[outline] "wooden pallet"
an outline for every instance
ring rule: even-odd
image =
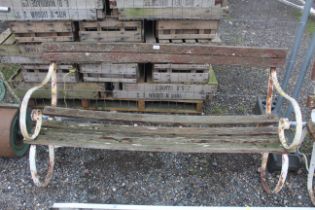
[[[17,21],[15,20],[23,21],[30,20],[34,21],[51,20],[55,21],[58,20],[96,20],[105,16],[103,10],[105,5],[103,0],[88,0],[90,1],[82,0],[35,0],[37,1],[29,0],[0,0],[1,6],[10,8],[8,12],[0,12],[0,20],[11,21]]]
[[[153,67],[153,82],[156,83],[177,83],[200,84],[205,84],[209,82],[210,74],[214,74],[214,73],[210,65],[202,65],[180,64],[154,64]]]
[[[33,64],[35,65],[27,64],[23,64],[25,65],[21,65],[21,71],[22,77],[24,82],[36,83],[40,83],[43,81],[47,74],[49,66],[49,64]],[[72,65],[66,65],[62,64],[64,65],[58,65],[58,69],[57,78],[59,83],[74,83],[78,82],[78,76],[77,72],[75,73],[69,73],[70,70],[74,70],[76,71],[75,67]]]
[[[32,21],[28,21],[20,22],[16,21],[14,22],[10,22],[10,28],[14,35],[17,42],[20,43],[32,43],[55,42],[69,42],[74,41],[74,27],[72,21],[52,21],[46,22]]]
[[[110,92],[113,98],[141,99],[150,100],[204,100],[212,97],[217,89],[217,85],[211,84],[189,84],[191,85],[183,84],[163,84],[143,83],[131,84],[123,83],[121,89],[115,89]]]
[[[129,83],[135,83],[137,82],[138,74],[138,64],[113,64],[104,63],[100,64],[81,64],[80,67],[80,71],[83,75],[83,80],[86,82],[98,82]]]
[[[206,20],[208,21],[202,20],[159,20],[156,24],[156,36],[160,43],[208,43],[213,41],[218,43],[218,33],[217,35],[219,24],[219,20]]]
[[[203,101],[197,100],[168,101],[152,100],[142,100],[122,99],[124,98],[118,99],[109,97],[99,100],[92,100],[84,99],[80,100],[68,99],[60,99],[58,102],[59,106],[61,107],[65,106],[65,100],[67,107],[75,108],[83,108],[87,110],[109,111],[128,112],[136,112],[159,113],[176,113],[195,114],[199,114],[203,112]],[[45,99],[38,98],[33,100],[33,108],[41,108],[49,104],[50,100],[49,99]]]
[[[80,29],[79,34],[81,42],[143,42],[144,40],[142,25],[142,21],[120,21],[116,19],[112,18],[107,18],[102,21],[84,21],[80,22]]]

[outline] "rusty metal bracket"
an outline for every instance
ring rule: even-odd
[[[284,92],[279,83],[277,78],[277,74],[275,70],[271,70],[271,75],[273,83],[273,84],[275,88],[279,94],[290,102],[292,106],[294,111],[296,124],[295,133],[292,143],[290,145],[288,142],[285,135],[285,130],[289,129],[290,128],[290,124],[289,120],[285,118],[281,118],[279,122],[278,133],[279,131],[279,138],[281,143],[285,149],[290,150],[296,150],[299,148],[303,141],[302,134],[303,126],[302,115],[300,107],[297,101],[293,98]]]
[[[283,187],[288,173],[289,163],[289,159],[288,154],[283,154],[282,157],[282,165],[281,174],[279,178],[279,180],[276,186],[272,191],[267,183],[266,176],[268,159],[270,154],[265,152],[262,156],[262,161],[261,165],[260,172],[261,183],[263,188],[268,194],[280,192]],[[267,114],[271,114],[272,110],[272,103],[273,91],[275,84],[274,77],[273,78],[275,71],[276,73],[276,68],[271,68],[270,70],[268,82],[267,96],[266,101],[266,112]]]
[[[269,153],[264,153],[262,156],[262,162],[260,170],[260,174],[261,182],[263,188],[268,194],[280,192],[284,185],[287,177],[289,165],[289,159],[288,154],[283,154],[282,157],[282,167],[280,176],[278,182],[276,186],[272,191],[267,183],[266,176],[267,166],[269,155]]]

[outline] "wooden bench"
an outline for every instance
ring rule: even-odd
[[[68,62],[81,64],[97,62],[128,63],[132,62],[141,63],[168,63],[205,64],[255,66],[263,69],[270,68],[270,73],[268,81],[266,104],[266,115],[258,116],[254,115],[248,116],[194,116],[172,115],[125,114],[119,113],[101,112],[67,109],[57,107],[57,77],[56,73],[57,65],[52,63],[45,79],[41,84],[29,90],[26,94],[21,104],[20,119],[20,128],[26,142],[30,144],[30,167],[33,180],[37,186],[47,186],[52,176],[54,164],[54,150],[56,146],[77,147],[120,150],[141,151],[208,153],[255,153],[262,154],[261,177],[262,185],[266,192],[279,192],[284,185],[288,171],[288,153],[295,151],[299,148],[302,142],[302,120],[301,113],[298,103],[281,89],[277,79],[276,68],[283,66],[287,52],[280,49],[269,49],[219,46],[192,46],[145,44],[131,44],[59,43],[43,43],[40,50],[41,59],[46,61],[62,63]],[[296,131],[292,143],[288,144],[284,131],[290,128],[290,122],[286,119],[274,117],[271,113],[272,97],[274,88],[293,105],[296,118]],[[51,88],[52,106],[44,108],[44,113],[49,120],[43,120],[42,110],[33,110],[32,119],[37,122],[33,134],[28,133],[25,119],[29,100],[34,92],[46,85],[51,80]],[[274,190],[270,190],[265,179],[268,156],[270,152],[282,154],[282,170],[277,184]],[[40,181],[36,167],[36,145],[49,145],[49,164],[47,175],[44,181]],[[58,121],[54,116],[66,117],[67,121]]]

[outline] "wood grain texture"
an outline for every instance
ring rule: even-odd
[[[155,63],[193,64],[213,64],[240,65],[260,67],[276,67],[284,65],[287,51],[283,49],[236,47],[222,46],[207,46],[159,44],[125,44],[121,43],[113,44],[79,43],[65,43],[61,44],[57,43],[44,43],[42,46],[43,51],[42,56],[43,59],[49,61],[83,63],[103,62],[122,63],[130,63],[134,62],[139,63],[146,63],[150,62]]]

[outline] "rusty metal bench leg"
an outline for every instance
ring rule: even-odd
[[[313,183],[314,176],[315,170],[315,143],[313,143],[313,146],[312,155],[308,171],[307,183],[307,187],[310,198],[314,206],[315,204],[315,197]]]
[[[33,93],[37,90],[41,88],[45,85],[51,80],[52,106],[57,106],[57,75],[56,73],[57,69],[57,65],[53,63],[50,65],[48,73],[43,82],[39,85],[29,90],[24,97],[21,104],[20,117],[20,129],[23,136],[25,140],[31,141],[36,139],[40,132],[42,124],[42,112],[39,110],[32,110],[32,120],[37,122],[33,134],[29,134],[28,130],[26,126],[26,118],[28,103]],[[53,174],[55,154],[55,147],[49,144],[49,157],[48,170],[45,178],[43,182],[41,181],[39,176],[37,172],[36,163],[36,145],[31,145],[30,149],[29,158],[31,174],[33,180],[36,186],[42,187],[46,187],[49,183],[51,179]]]
[[[303,127],[302,120],[302,116],[300,108],[296,100],[285,93],[282,89],[278,81],[276,72],[276,68],[271,68],[269,78],[268,86],[267,101],[266,99],[267,105],[266,110],[267,114],[271,114],[271,106],[272,102],[273,88],[275,88],[280,95],[289,101],[292,105],[294,109],[296,124],[296,129],[294,138],[291,144],[289,145],[284,133],[285,129],[290,129],[290,124],[289,120],[284,118],[280,119],[279,124],[279,138],[282,145],[285,149],[290,150],[295,150],[299,148],[303,141],[302,134]],[[277,185],[272,191],[266,181],[267,162],[268,164],[269,153],[264,153],[262,156],[262,162],[260,170],[260,174],[262,186],[264,190],[268,193],[276,193],[280,192],[284,185],[287,177],[289,166],[289,158],[287,153],[282,154],[282,167],[280,176]]]

